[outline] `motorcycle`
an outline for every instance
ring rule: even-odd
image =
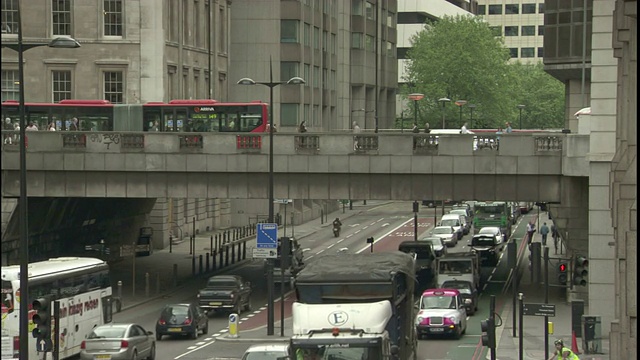
[[[333,230],[334,237],[339,237],[340,233],[340,226],[338,226],[334,225]]]

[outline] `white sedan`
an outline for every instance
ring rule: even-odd
[[[505,239],[504,235],[499,227],[482,227],[478,233],[479,234],[491,234],[496,236],[498,243],[499,247],[500,246],[504,244],[506,239]]]

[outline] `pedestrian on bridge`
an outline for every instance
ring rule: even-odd
[[[354,151],[357,151],[359,146],[358,141],[358,135],[356,134],[361,134],[359,133],[363,132],[355,120],[352,125],[353,125],[353,133],[357,135],[354,136]]]
[[[546,221],[540,229],[540,233],[542,237],[542,245],[546,247],[547,240],[547,236],[550,231],[548,226],[547,225]]]
[[[533,221],[532,221],[527,224],[527,244],[530,245],[532,241],[533,237],[533,235],[536,231],[535,226]]]

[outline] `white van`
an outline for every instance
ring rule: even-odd
[[[460,215],[456,214],[445,214],[447,215],[443,215],[438,224],[438,226],[449,226],[453,227],[457,234],[458,240],[462,239],[463,235],[463,224],[460,218]]]

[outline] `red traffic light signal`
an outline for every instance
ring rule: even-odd
[[[560,272],[566,272],[567,270],[567,264],[565,263],[560,263],[558,268]]]
[[[558,281],[560,284],[565,285],[567,281],[567,273],[568,267],[566,262],[560,262],[558,266]]]

